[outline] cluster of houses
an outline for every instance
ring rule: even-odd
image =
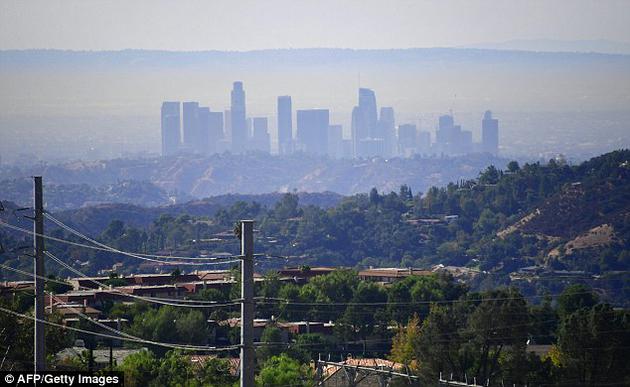
[[[64,293],[54,295],[46,294],[46,311],[50,313],[55,312],[62,315],[66,323],[75,323],[81,316],[77,311],[94,319],[103,318],[100,309],[112,302],[126,302],[133,301],[132,297],[145,297],[169,299],[186,299],[205,289],[227,290],[238,282],[231,270],[215,270],[213,271],[200,271],[184,274],[138,274],[116,278],[115,293],[111,286],[103,287],[111,278],[106,276],[69,278],[66,282],[73,288]],[[430,275],[436,271],[448,271],[449,267],[437,266],[432,271],[413,268],[371,268],[359,271],[358,276],[361,280],[378,282],[387,285],[411,276],[421,276]],[[288,282],[303,284],[313,277],[331,273],[338,268],[330,267],[289,267],[277,270],[278,278],[281,282]],[[7,298],[19,291],[33,288],[33,281],[0,282],[0,296]],[[297,322],[287,329],[301,332],[305,329],[324,329],[324,323]],[[122,322],[103,319],[99,322],[117,327]],[[264,282],[266,277],[255,273],[254,282]]]

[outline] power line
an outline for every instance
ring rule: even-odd
[[[233,306],[237,305],[241,301],[237,299],[230,302],[226,302],[202,300],[179,299],[155,297],[144,297],[144,299],[154,301],[152,300],[183,303],[189,303],[200,304]],[[37,276],[32,273],[18,269],[2,264],[0,264],[0,268],[8,270],[30,277],[39,278],[45,281],[67,286],[72,286],[71,284],[61,281],[41,276]],[[99,288],[98,290],[105,293],[111,293],[120,294],[121,292],[110,289],[108,285],[102,283],[102,285],[106,286],[106,289]],[[79,286],[80,290],[94,291],[96,289],[83,286]],[[126,293],[122,292],[123,295],[129,295]]]
[[[108,326],[105,324],[103,324],[96,320],[91,318],[79,310],[72,306],[64,305],[64,309],[69,309],[71,310],[81,317],[93,323],[98,326],[118,335],[126,337],[131,339],[143,341],[148,341],[148,340],[132,335]],[[164,343],[176,346],[182,349],[189,348],[206,348],[206,346],[185,345],[170,343]],[[51,293],[50,296],[55,297]]]
[[[3,221],[0,221],[0,226],[5,227],[28,234],[35,236],[40,236],[46,239],[66,244],[89,249],[125,255],[139,259],[163,264],[168,265],[189,265],[194,266],[217,265],[221,265],[231,263],[240,262],[240,256],[216,257],[211,258],[216,258],[218,262],[186,262],[178,261],[176,262],[153,259],[135,254],[121,251],[116,249],[94,246],[71,241],[46,235],[36,233],[26,229],[11,225]],[[220,258],[223,261],[218,261]]]
[[[60,284],[62,285],[71,286],[71,285],[65,282],[56,280],[54,279],[43,276],[36,275],[36,274],[25,271],[18,269],[2,264],[0,264],[0,268],[11,271],[27,276],[44,280],[45,281]]]
[[[112,288],[108,291],[110,292],[152,303],[178,307],[207,308],[230,306],[236,305],[239,303],[237,302],[206,304],[191,304],[185,305],[175,302],[167,302],[154,298],[145,297],[123,292],[115,289],[116,288]],[[108,288],[109,286],[94,279],[73,268],[69,265],[65,263],[46,250],[45,254],[59,264],[83,278],[90,281],[103,288]]]
[[[137,256],[167,259],[194,260],[201,260],[206,261],[221,260],[233,257],[239,257],[241,256],[221,257],[190,257],[166,255],[160,255],[139,253],[135,253],[125,252],[114,248],[105,244],[99,242],[92,238],[65,224],[59,220],[55,218],[47,212],[44,212],[45,217],[52,221],[59,226],[73,234],[79,237],[108,250],[122,254],[132,254],[132,256]]]
[[[174,349],[180,349],[194,351],[205,351],[214,352],[235,350],[239,348],[239,345],[224,347],[192,346],[183,346],[160,342],[142,339],[134,339],[126,337],[115,336],[68,326],[44,320],[36,319],[35,317],[22,314],[0,306],[0,311],[22,318],[33,320],[44,324],[74,331],[85,334],[107,338],[117,340],[135,342],[143,344],[147,344]]]
[[[442,304],[459,303],[472,302],[495,301],[503,301],[540,298],[549,297],[547,296],[554,297],[561,295],[563,293],[551,294],[529,296],[511,297],[491,297],[472,299],[461,299],[439,300],[420,301],[398,302],[323,302],[306,302],[292,301],[288,299],[278,298],[262,298],[263,302],[258,302],[261,304],[273,304],[277,302],[289,305],[316,306],[377,306],[400,305],[410,305],[408,306],[427,304]],[[593,292],[587,291],[582,292],[576,292],[571,294],[590,294]],[[271,302],[264,302],[266,301],[273,301]]]

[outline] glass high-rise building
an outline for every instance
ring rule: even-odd
[[[417,129],[416,125],[412,124],[404,124],[398,126],[398,151],[399,155],[406,157],[410,157],[417,152]]]
[[[161,109],[161,126],[162,148],[162,156],[174,155],[178,150],[181,141],[180,126],[180,102],[163,102]]]
[[[218,142],[225,141],[224,126],[224,112],[214,112],[210,111],[208,118],[208,153],[211,154],[219,152],[221,149]]]
[[[343,139],[343,129],[342,125],[329,125],[328,132],[328,153],[331,158],[335,159],[344,158]]]
[[[279,96],[277,100],[277,120],[278,142],[278,148],[279,154],[288,154],[292,153],[293,149],[292,116],[292,102],[290,96]]]
[[[200,107],[198,111],[198,125],[195,144],[192,145],[195,152],[202,154],[206,154],[210,153],[210,147],[209,143],[210,137],[210,117],[211,113],[209,107]]]
[[[268,121],[266,117],[256,117],[252,119],[253,132],[251,148],[255,150],[261,151],[266,153],[270,153],[270,137],[268,131]]]
[[[356,157],[362,157],[362,141],[369,138],[372,139],[378,138],[383,139],[379,130],[377,109],[375,93],[370,89],[360,87],[358,95],[358,105],[353,109],[352,116],[352,138],[354,146],[354,152]]]
[[[248,136],[248,132],[246,116],[245,92],[241,81],[237,81],[233,83],[233,88],[231,92],[231,107],[230,112],[231,118],[230,122],[231,130],[232,152],[236,154],[243,153],[247,150]]]
[[[394,109],[391,107],[382,107],[380,110],[380,115],[378,123],[378,132],[375,138],[382,138],[384,141],[384,152],[383,156],[395,156],[397,152],[396,139],[395,126],[395,122]]]
[[[325,109],[311,109],[307,110],[297,110],[297,138],[300,147],[303,152],[320,155],[327,155],[328,151],[329,110]]]
[[[498,155],[499,138],[499,128],[498,119],[494,119],[492,116],[492,112],[488,110],[484,114],[482,121],[482,138],[481,145],[483,151],[494,155]]]
[[[182,107],[183,115],[182,124],[183,122],[183,145],[187,151],[200,151],[196,146],[201,136],[200,132],[199,115],[199,106],[198,102],[184,102]]]
[[[362,123],[363,127],[360,132],[361,138],[369,137],[374,138],[378,138],[377,123],[378,119],[377,112],[377,108],[375,94],[371,89],[363,88],[359,88],[359,108],[363,117]]]

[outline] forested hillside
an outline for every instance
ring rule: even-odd
[[[277,256],[286,256],[288,260],[264,260],[259,269],[286,264],[299,265],[429,267],[436,264],[463,266],[489,275],[477,277],[479,287],[509,282],[508,274],[533,266],[542,271],[579,271],[586,275],[605,275],[630,270],[630,150],[610,152],[576,166],[555,162],[519,165],[512,161],[504,171],[491,166],[480,173],[477,179],[462,181],[440,188],[431,188],[426,193],[414,192],[404,184],[397,192],[381,193],[374,189],[369,193],[344,198],[339,204],[326,208],[311,205],[300,206],[297,194],[286,194],[274,204],[266,206],[256,202],[239,201],[205,216],[185,213],[187,207],[182,207],[182,213],[161,214],[145,227],[134,226],[136,219],[113,220],[100,233],[91,235],[103,242],[128,251],[174,253],[181,255],[215,254],[221,252],[238,253],[238,240],[228,236],[238,219],[255,218],[258,231],[255,251]],[[109,268],[116,262],[122,262],[124,272],[138,271],[138,262],[132,259],[51,242],[48,248],[92,273]],[[82,231],[92,230],[91,223],[99,221],[90,216],[65,219],[74,227]],[[4,244],[9,248],[23,244],[24,235],[2,230]],[[67,238],[73,237],[50,224],[53,235]],[[9,254],[6,258],[17,265],[17,259]],[[615,292],[621,291],[623,281],[618,283]],[[125,215],[132,219],[136,211]]]

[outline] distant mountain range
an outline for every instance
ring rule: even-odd
[[[513,40],[502,42],[474,44],[465,46],[465,48],[478,48],[483,49],[506,50],[534,51],[543,52],[570,52],[593,53],[618,54],[622,54],[626,55],[630,54],[630,42],[622,42],[606,40],[562,40],[538,39],[536,40]]]
[[[508,160],[483,154],[449,158],[431,158],[351,160],[335,160],[299,154],[283,157],[252,153],[245,155],[232,155],[228,154],[199,157],[195,156],[168,158],[121,159],[86,162],[71,162],[56,164],[43,164],[27,167],[0,167],[0,181],[3,187],[0,199],[13,201],[22,205],[28,205],[31,200],[32,184],[27,176],[44,175],[47,205],[50,210],[70,209],[102,203],[123,203],[145,206],[158,206],[187,202],[191,199],[230,194],[250,195],[277,192],[334,192],[345,195],[367,192],[374,186],[383,192],[396,191],[403,184],[409,185],[413,190],[423,192],[432,186],[442,186],[450,182],[476,177],[478,172],[490,164],[504,168]]]

